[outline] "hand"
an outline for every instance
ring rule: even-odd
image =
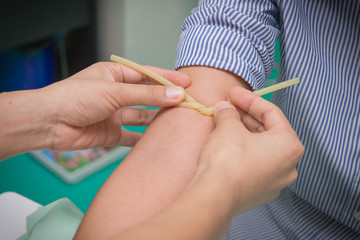
[[[121,125],[143,126],[150,123],[157,111],[153,110],[126,108],[126,106],[142,105],[156,107],[164,107],[173,106],[181,102],[185,96],[182,87],[168,87],[157,85],[149,86],[156,83],[153,80],[125,66],[115,63],[102,63],[95,64],[65,80],[56,83],[40,90],[45,99],[50,105],[49,111],[53,117],[53,125],[50,136],[50,149],[61,150],[71,150],[106,145],[112,145],[133,146],[140,137],[141,133],[130,132],[122,129]],[[148,67],[178,85],[186,88],[190,84],[190,80],[185,74],[153,67]]]
[[[254,208],[278,196],[282,189],[296,180],[297,174],[295,166],[304,152],[303,146],[280,109],[271,103],[257,96],[246,90],[237,87],[231,90],[229,96],[230,100],[238,109],[226,102],[221,102],[216,105],[215,112],[215,119],[216,127],[209,137],[200,154],[198,171],[197,176],[207,172],[223,183],[224,188],[229,187],[229,198],[234,199],[235,215]]]

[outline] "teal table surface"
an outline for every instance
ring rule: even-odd
[[[86,212],[96,194],[102,185],[123,159],[120,159],[86,178],[83,180],[75,184],[68,184],[59,178],[43,165],[36,160],[30,155],[30,154],[24,153],[2,161],[0,161],[0,193],[11,191],[22,195],[42,205],[45,205],[64,197],[69,199],[84,213]],[[128,130],[144,133],[147,127],[124,127]]]
[[[17,156],[10,158],[0,162],[0,193],[10,191],[18,193],[42,205],[45,205],[61,198],[68,198],[81,210],[85,213],[96,194],[99,189],[108,177],[120,163],[122,159],[93,174],[76,184],[67,184],[40,163],[36,161],[33,157],[28,154],[22,154]]]

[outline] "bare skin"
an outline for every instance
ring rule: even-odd
[[[231,217],[244,212],[274,198],[279,195],[281,189],[293,182],[297,176],[295,166],[303,153],[304,149],[298,138],[280,109],[263,99],[240,88],[233,88],[230,93],[230,99],[233,104],[254,119],[253,124],[249,125],[242,122],[239,114],[234,107],[227,102],[221,102],[216,105],[215,116],[216,129],[211,133],[200,154],[198,168],[192,182],[177,199],[147,221],[119,233],[114,239],[155,239],[162,240],[171,239],[176,240],[189,239],[200,240],[219,239],[224,236],[230,224]],[[279,146],[287,146],[278,151],[274,150]],[[255,124],[264,127],[252,129]],[[260,145],[263,151],[257,150]]]
[[[214,128],[213,118],[204,116],[194,110],[181,108],[172,108],[161,112],[152,123],[132,151],[113,173],[101,188],[87,212],[74,239],[105,239],[114,236],[117,232],[138,224],[152,216],[178,197],[194,176],[197,166],[200,151],[208,136]],[[229,72],[206,67],[187,67],[179,70],[190,76],[191,84],[187,91],[198,101],[207,106],[214,106],[218,101],[227,99],[230,89],[235,86],[250,88],[241,78]]]
[[[221,102],[216,105],[215,119],[203,116],[196,111],[179,108],[167,109],[162,111],[125,161],[112,175],[102,188],[85,217],[75,238],[118,239],[214,239],[224,234],[232,216],[244,212],[276,197],[282,188],[293,182],[297,176],[295,165],[303,152],[303,148],[285,117],[277,107],[245,90],[249,86],[231,73],[204,67],[181,69],[195,80],[189,92],[207,106],[215,104],[216,99],[229,99],[238,109],[226,102]],[[98,63],[63,81],[41,89],[0,94],[0,109],[8,113],[0,116],[2,128],[0,139],[7,140],[0,145],[0,159],[22,152],[39,149],[67,150],[107,145],[120,145],[133,146],[142,135],[121,130],[121,125],[146,125],[152,121],[157,111],[132,109],[125,107],[139,104],[150,106],[165,107],[177,105],[184,97],[184,89],[150,85],[152,80],[130,69],[114,63]],[[190,83],[187,75],[161,69],[151,68],[184,88]],[[260,153],[257,148],[259,144],[264,148]],[[213,82],[212,87],[205,84],[209,80]]]
[[[88,148],[97,146],[116,145],[133,146],[142,134],[129,132],[121,129],[121,125],[145,125],[151,122],[157,111],[129,109],[125,106],[142,105],[161,107],[174,106],[183,100],[183,88],[175,89],[157,85],[150,86],[154,81],[131,69],[115,63],[102,63],[95,64],[67,79],[40,89],[23,91],[5,92],[0,94],[0,110],[7,113],[0,115],[0,159],[4,159],[13,155],[28,151],[43,149],[70,150]],[[186,87],[191,83],[186,75],[176,72],[152,67],[150,68],[182,87]],[[180,90],[180,95],[174,96],[174,90]],[[171,98],[167,97],[165,93],[171,93]]]

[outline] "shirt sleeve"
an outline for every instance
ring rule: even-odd
[[[274,2],[269,0],[259,0],[255,1],[247,0],[200,0],[197,8],[192,10],[192,15],[188,17],[183,21],[182,28],[182,33],[178,44],[177,57],[175,68],[198,65],[204,66],[208,66],[230,71],[241,77],[250,84],[254,91],[260,89],[264,86],[265,81],[271,73],[273,67],[274,57],[275,41],[279,34],[277,27],[277,20],[278,10]]]

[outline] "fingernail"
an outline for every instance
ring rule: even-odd
[[[224,109],[230,108],[235,109],[235,108],[230,102],[226,101],[220,101],[222,102],[218,102],[215,107],[215,114],[221,110]]]
[[[165,93],[167,97],[167,98],[172,99],[176,99],[180,97],[184,92],[185,91],[182,88],[178,87],[169,86],[171,87],[167,87]]]

